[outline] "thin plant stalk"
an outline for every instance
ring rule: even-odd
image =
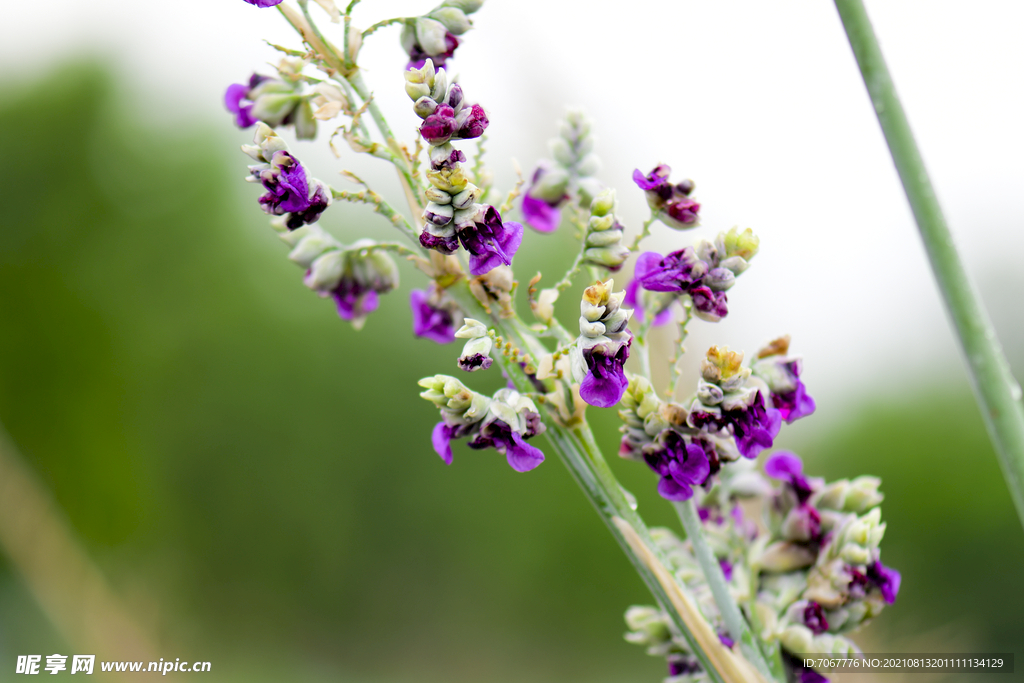
[[[674,506],[693,549],[694,554],[701,568],[730,637],[739,644],[741,651],[748,660],[760,669],[762,675],[770,679],[785,680],[785,673],[779,666],[781,662],[764,656],[747,622],[729,591],[727,582],[720,564],[705,537],[702,524],[692,497],[690,500],[674,502]],[[771,663],[777,664],[773,669]]]
[[[975,394],[1022,524],[1024,524],[1024,407],[1021,402],[1021,388],[1014,378],[984,306],[959,256],[890,75],[871,24],[861,0],[834,0],[921,234],[927,254],[965,355]]]

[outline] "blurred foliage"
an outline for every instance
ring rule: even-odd
[[[413,338],[406,302],[409,285],[385,298],[363,332],[356,333],[301,284],[301,275],[255,205],[256,189],[242,183],[246,158],[233,151],[250,133],[213,133],[186,121],[159,132],[143,127],[100,66],[68,67],[32,87],[7,88],[0,109],[0,139],[8,161],[0,167],[6,210],[0,243],[0,419],[57,500],[92,555],[161,643],[161,654],[213,661],[212,680],[659,681],[664,664],[622,641],[622,613],[629,604],[649,601],[642,585],[557,459],[527,475],[515,474],[497,454],[457,448],[453,466],[444,468],[427,439],[437,413],[417,396],[419,376],[454,371],[455,350]],[[973,650],[1008,648],[1023,641],[1024,598],[1016,580],[1024,557],[1024,540],[970,397],[935,391],[865,408],[834,434],[803,449],[829,476],[880,474],[885,480],[886,562],[904,571],[903,594],[872,631],[905,639],[946,624],[969,631]],[[0,666],[7,667],[18,653],[69,650],[46,626],[11,567],[0,568]],[[574,256],[572,238],[565,232],[550,237],[531,234],[517,264],[521,278],[540,269],[554,274]],[[672,524],[671,509],[654,495],[652,475],[632,463],[613,463],[625,486],[636,494],[649,523]],[[323,219],[329,228],[376,219],[363,207],[334,206]],[[608,454],[615,453],[617,418],[594,410]],[[477,375],[473,384],[487,390],[501,380]]]

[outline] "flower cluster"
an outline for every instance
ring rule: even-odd
[[[804,477],[801,461],[793,454],[779,452],[767,459],[764,469],[774,484],[754,470],[751,460],[731,464],[708,491],[699,493],[697,506],[705,536],[723,572],[731,597],[743,607],[760,640],[781,643],[784,661],[796,680],[809,682],[826,680],[811,669],[805,670],[796,655],[810,654],[855,655],[858,649],[846,636],[879,614],[884,606],[895,602],[900,586],[900,572],[881,564],[879,547],[885,528],[878,505],[882,500],[877,477],[862,477],[825,484],[821,479]],[[656,608],[635,606],[626,611],[627,641],[646,646],[649,654],[667,658],[671,682],[703,679],[699,663],[665,613]],[[686,584],[700,610],[726,647],[734,647],[689,541],[681,541],[668,529],[652,529],[652,536],[668,560],[670,569]],[[761,520],[749,517],[746,510],[764,510]]]
[[[713,243],[703,239],[694,247],[687,247],[663,257],[656,252],[645,252],[638,257],[635,267],[634,277],[639,287],[652,292],[687,294],[693,303],[694,315],[709,322],[717,322],[728,314],[726,291],[733,286],[737,277],[749,267],[749,260],[758,252],[759,240],[749,228],[743,231],[734,228],[726,233],[720,233]],[[672,304],[673,298],[662,298],[659,302],[661,309],[655,312],[656,316]]]
[[[645,194],[649,205],[653,212],[663,223],[672,228],[680,230],[693,228],[699,226],[699,216],[700,204],[690,198],[695,186],[692,180],[684,180],[674,185],[668,180],[672,170],[668,165],[660,164],[645,176],[638,168],[633,173],[633,181]]]
[[[421,69],[429,60],[436,69],[444,68],[447,60],[452,57],[460,42],[457,36],[461,35],[471,28],[472,22],[468,16],[479,10],[483,4],[483,0],[447,0],[425,15],[405,20],[400,38],[402,46],[409,58],[407,69]]]
[[[342,245],[317,226],[309,226],[281,235],[293,248],[288,258],[306,269],[304,283],[322,297],[330,297],[334,300],[340,317],[351,322],[356,329],[361,329],[366,319],[379,305],[378,295],[389,292],[399,285],[398,267],[387,253],[379,249],[377,243],[368,239],[359,240],[349,246]]]
[[[309,178],[304,167],[287,149],[286,143],[267,124],[259,123],[253,145],[245,145],[241,149],[259,164],[249,166],[250,174],[247,181],[261,183],[267,192],[259,198],[260,207],[267,213],[276,216],[282,216],[284,225],[289,229],[295,229],[308,224],[315,223],[330,204],[332,199],[330,188],[318,180]]]
[[[500,389],[490,398],[469,390],[458,380],[449,376],[437,375],[420,380],[419,384],[426,390],[419,395],[435,404],[441,411],[442,421],[433,429],[432,440],[435,451],[449,465],[452,461],[451,440],[469,438],[467,445],[474,449],[493,448],[503,455],[514,470],[524,472],[534,469],[545,459],[540,450],[525,441],[545,430],[533,401],[509,388]]]
[[[451,375],[421,379],[422,396],[441,411],[430,441],[446,465],[453,460],[452,441],[465,440],[470,449],[495,449],[519,473],[535,469],[546,457],[530,441],[549,428],[551,440],[610,526],[619,527],[628,552],[672,598],[663,608],[630,607],[628,639],[667,659],[671,683],[709,679],[721,648],[737,648],[755,670],[777,674],[780,654],[788,680],[821,683],[822,677],[795,658],[806,653],[854,653],[847,636],[897,599],[901,574],[881,563],[880,481],[872,476],[828,483],[805,474],[802,461],[790,452],[775,452],[758,471],[755,458],[773,448],[782,425],[813,414],[816,406],[803,383],[801,359],[789,355],[789,337],[772,341],[745,367],[742,354],[713,346],[702,359],[694,394],[676,403],[677,364],[664,399],[652,387],[649,328],[666,321],[675,302],[681,302],[679,350],[692,316],[715,323],[729,314],[727,293],[758,251],[759,241],[750,229],[735,228],[668,254],[640,254],[626,292],[598,274],[623,268],[631,252],[615,209],[615,191],[601,186],[589,119],[570,111],[521,200],[525,221],[540,232],[554,231],[566,209],[579,227],[580,253],[564,277],[539,292],[540,272],[530,281],[529,300],[538,324],[527,324],[516,311],[517,282],[510,266],[525,236],[522,224],[505,221],[488,201],[491,182],[478,157],[472,169],[456,143],[483,137],[489,117],[444,70],[483,0],[446,0],[425,15],[384,19],[363,32],[350,25],[353,2],[344,10],[345,58],[316,27],[303,1],[301,14],[284,4],[279,11],[303,37],[303,51],[286,48],[276,78],[259,75],[229,87],[224,102],[239,127],[256,126],[255,144],[242,147],[255,161],[247,179],[263,187],[259,202],[315,292],[335,302],[339,315],[358,329],[378,306],[380,296],[398,287],[398,269],[391,253],[403,254],[431,283],[409,294],[414,334],[441,344],[464,340],[456,365],[467,373],[497,365],[508,384],[489,396],[473,391]],[[338,131],[356,151],[394,164],[416,225],[358,178],[360,192],[337,191],[311,177],[271,126],[294,125],[297,138],[314,138],[317,120],[346,117]],[[586,406],[616,406],[622,422],[620,456],[643,463],[657,476],[657,492],[676,506],[689,537],[684,542],[667,530],[647,530],[603,463],[586,418]],[[363,38],[393,24],[402,24],[401,42],[409,58],[403,84],[419,122],[415,153],[391,133],[357,62]],[[647,174],[633,172],[652,212],[636,242],[646,239],[656,219],[678,231],[699,225],[693,181],[671,182],[669,166],[659,165]],[[363,203],[403,232],[411,246],[363,239],[344,245],[315,223],[333,200]],[[555,303],[584,268],[594,283],[582,292],[576,338],[555,316]],[[336,0],[315,0],[341,25]],[[632,348],[642,362],[627,375],[625,367]],[[634,337],[628,326],[634,313],[645,320]],[[451,258],[462,248],[468,253],[468,279],[462,258]],[[245,0],[263,8],[281,0]],[[420,172],[425,143],[429,167]],[[749,636],[771,646],[762,652]],[[503,206],[512,206],[517,187]]]
[[[611,407],[620,401],[628,384],[623,365],[628,357],[632,336],[627,327],[632,311],[621,307],[625,292],[612,293],[613,279],[587,287],[581,301],[580,334],[570,352],[572,376],[580,385],[579,394],[588,404],[598,407]]]
[[[423,120],[419,132],[430,148],[431,170],[426,173],[431,186],[425,193],[427,204],[423,212],[424,226],[420,234],[420,245],[447,254],[455,253],[460,243],[470,253],[470,272],[477,277],[501,265],[509,265],[522,240],[523,226],[514,222],[504,222],[494,206],[478,204],[482,191],[470,181],[462,164],[466,161],[465,155],[453,147],[450,140],[478,138],[489,124],[481,105],[466,103],[461,87],[456,82],[449,85],[443,69],[435,71],[433,63],[428,59],[423,68],[406,71],[406,93],[415,101],[414,110]]]
[[[570,110],[560,125],[559,136],[549,142],[553,159],[540,162],[532,177],[531,184],[523,196],[522,207],[525,222],[538,231],[551,232],[558,228],[561,221],[561,208],[577,194],[583,207],[590,203],[602,189],[601,183],[594,177],[600,166],[599,160],[593,152],[594,140],[591,134],[591,121],[579,110]]]
[[[693,496],[695,487],[708,483],[710,477],[719,471],[723,463],[738,460],[739,454],[729,439],[702,431],[687,424],[688,411],[679,404],[661,401],[646,378],[634,376],[622,398],[619,415],[624,423],[620,430],[623,434],[619,455],[625,458],[644,461],[659,477],[658,493],[668,500],[679,501],[688,500]]]
[[[302,94],[301,70],[306,66],[306,61],[286,58],[278,65],[279,79],[253,73],[247,83],[230,84],[225,93],[225,105],[229,112],[234,115],[236,125],[240,128],[247,128],[261,121],[272,127],[294,124],[297,139],[314,139],[316,135],[316,122],[309,97]]]
[[[696,395],[689,407],[688,425],[712,433],[727,433],[734,437],[738,450],[744,457],[754,458],[763,450],[772,446],[774,439],[778,434],[782,420],[780,412],[765,401],[768,393],[760,382],[751,378],[751,369],[742,366],[743,355],[724,348],[712,347],[701,364],[701,379],[698,384]]]

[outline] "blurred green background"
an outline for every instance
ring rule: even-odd
[[[356,333],[308,290],[255,203],[256,189],[239,182],[245,164],[230,133],[189,123],[155,129],[136,119],[101,65],[68,67],[35,84],[7,85],[0,96],[0,190],[4,199],[0,249],[0,421],[55,499],[88,552],[159,646],[158,655],[212,661],[211,681],[658,681],[665,665],[621,640],[625,607],[648,600],[644,588],[557,458],[527,476],[513,473],[498,455],[457,447],[453,467],[442,467],[427,438],[437,413],[417,396],[416,379],[452,367],[452,350],[412,336],[406,300],[416,274],[403,266],[403,289],[386,297],[363,331]],[[901,599],[859,638],[869,651],[1010,651],[1024,641],[1024,538],[968,389],[939,368],[934,379],[852,408],[842,422],[782,443],[800,450],[813,470],[830,478],[868,473],[884,477],[885,561],[903,572]],[[50,626],[17,573],[0,552],[0,671],[12,671],[17,654],[76,651]],[[653,477],[640,465],[611,463],[650,524],[674,525],[670,507],[653,494]],[[574,250],[568,234],[555,234],[517,259],[517,272],[556,271]],[[335,206],[323,219],[329,229],[356,224],[362,234],[388,228],[364,207]],[[607,410],[596,426],[608,454],[615,452],[617,419]]]

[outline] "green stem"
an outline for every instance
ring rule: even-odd
[[[406,21],[406,18],[402,17],[397,17],[378,22],[362,32],[363,39],[364,38],[368,37],[381,28],[397,23],[401,23]]]
[[[684,318],[679,323],[679,337],[676,344],[676,349],[673,357],[670,362],[670,382],[666,392],[666,397],[671,401],[674,397],[677,384],[682,372],[678,364],[685,352],[684,342],[688,335],[688,325],[693,316],[692,311],[693,307],[690,301],[683,302],[684,312]]]
[[[653,224],[656,220],[656,217],[653,213],[643,225],[640,233],[639,233],[630,247],[630,251],[633,252],[637,251],[642,240],[649,236]]]
[[[868,17],[861,0],[834,0],[918,226],[937,281],[965,354],[975,394],[1022,524],[1024,524],[1024,406],[1020,403],[1021,391],[1012,374],[990,320],[958,254]]]
[[[720,564],[708,543],[693,498],[674,504],[691,545],[731,638],[738,643],[743,654],[767,679],[785,681],[784,671],[773,671],[760,649],[757,642],[737,604],[733,599]]]
[[[403,231],[415,244],[419,246],[419,235],[408,222],[404,215],[393,209],[379,194],[368,188],[356,193],[332,188],[331,192],[334,199],[352,202],[371,204],[376,212],[388,219],[395,227]]]
[[[372,99],[372,95],[362,76],[362,72],[358,70],[346,78],[356,92],[366,103],[371,117],[384,139],[388,147],[396,156],[395,166],[403,186],[403,190],[414,216],[420,215],[423,208],[416,190],[416,185],[412,175],[412,170],[409,164],[405,163],[405,153],[397,141],[377,103]],[[403,163],[396,163],[399,159]]]

